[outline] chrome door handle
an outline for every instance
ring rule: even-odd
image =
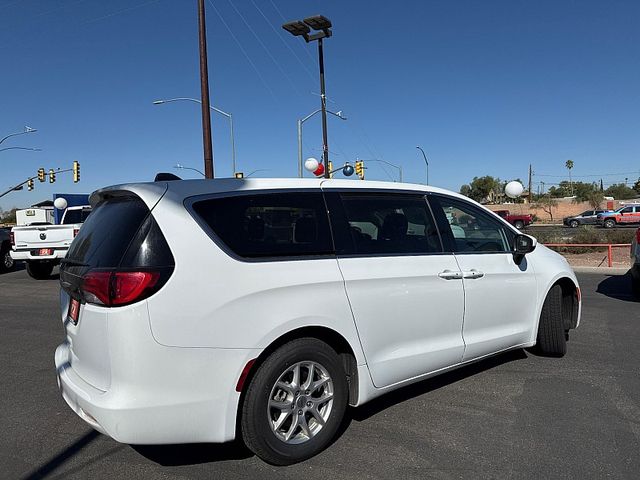
[[[476,279],[484,277],[484,273],[480,271],[473,269],[469,271],[462,272],[463,274],[463,278],[468,279]]]
[[[457,279],[461,279],[464,277],[463,276],[462,272],[458,271],[444,270],[438,274],[439,277],[444,279],[447,280]]]

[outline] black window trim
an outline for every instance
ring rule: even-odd
[[[263,263],[297,261],[308,260],[317,260],[336,259],[336,249],[326,199],[321,188],[281,188],[277,189],[262,189],[225,192],[209,193],[192,196],[184,199],[183,204],[185,208],[193,219],[214,243],[219,248],[228,256],[237,261],[245,263]],[[233,197],[278,194],[284,194],[287,193],[319,193],[322,197],[324,204],[324,212],[329,229],[330,241],[333,252],[324,254],[307,254],[303,255],[247,257],[240,255],[232,250],[194,210],[193,205],[198,202],[208,200]]]
[[[338,259],[359,258],[369,258],[412,257],[416,257],[446,255],[451,255],[451,252],[446,252],[440,228],[431,206],[427,200],[427,192],[416,190],[394,189],[359,188],[355,189],[345,188],[332,188],[324,190],[325,198],[325,202],[328,208],[330,222],[336,255]],[[422,197],[426,205],[429,214],[434,222],[439,239],[441,252],[404,253],[341,253],[336,244],[336,238],[334,234],[336,229],[341,229],[339,222],[343,223],[347,221],[344,206],[340,195],[345,193],[354,194],[397,195],[414,195]],[[332,207],[339,210],[334,216]]]
[[[460,202],[467,204],[474,209],[482,213],[486,214],[504,227],[509,227],[505,229],[508,246],[512,249],[513,238],[520,233],[511,225],[495,213],[492,217],[490,211],[485,211],[474,204],[461,198],[441,193],[429,192],[427,195],[429,198],[433,196],[437,204],[433,209],[440,229],[444,232],[443,243],[446,245],[445,250],[448,254],[461,255],[513,255],[513,251],[496,252],[492,251],[482,252],[456,251],[454,237],[449,227],[449,223],[438,200],[440,198],[444,198]]]

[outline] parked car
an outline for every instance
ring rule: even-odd
[[[68,207],[64,212],[60,225],[38,224],[27,226],[17,226],[12,228],[13,242],[13,250],[9,253],[14,260],[26,260],[27,273],[34,279],[48,279],[53,269],[66,254],[72,241],[78,233],[83,223],[91,212],[91,207],[87,205]]]
[[[606,228],[612,228],[620,224],[627,224],[640,223],[640,205],[625,205],[612,212],[605,212],[597,215],[597,219],[599,224]]]
[[[564,356],[569,329],[578,327],[581,307],[579,284],[567,260],[460,194],[425,186],[380,182],[309,179],[224,179],[174,181],[121,185],[98,190],[91,195],[93,210],[60,266],[61,318],[67,335],[54,354],[61,396],[88,425],[122,443],[153,444],[231,441],[238,433],[251,450],[268,463],[284,465],[307,459],[325,448],[336,434],[348,404],[356,407],[395,389],[507,350],[536,346],[541,354]]]
[[[495,213],[509,223],[519,230],[532,223],[532,215],[528,214],[519,215],[511,214],[509,210],[497,210],[493,212]]]
[[[0,228],[0,273],[9,271],[13,269],[14,265],[14,261],[10,254],[12,244],[11,239],[10,228]]]
[[[563,224],[570,227],[575,228],[581,225],[594,225],[598,223],[598,215],[602,213],[609,212],[609,210],[588,210],[577,215],[566,217],[563,220]]]
[[[632,290],[635,296],[640,297],[640,228],[638,228],[633,238],[631,248],[630,254],[631,260],[631,267],[630,271],[632,279]]]

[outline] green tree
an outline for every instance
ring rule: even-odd
[[[474,177],[470,184],[461,185],[460,193],[479,202],[489,197],[491,192],[497,194],[501,192],[502,183],[499,178],[495,178],[491,176],[485,176],[481,177]]]
[[[549,195],[545,195],[540,198],[536,203],[531,206],[536,210],[540,209],[549,215],[551,221],[553,221],[553,210],[558,204],[556,200]]]
[[[638,194],[635,190],[627,186],[623,183],[620,183],[609,186],[604,192],[606,196],[611,196],[615,199],[620,200],[635,198]]]
[[[640,178],[638,178],[638,179],[634,184],[632,188],[635,190],[638,195],[640,195]]]

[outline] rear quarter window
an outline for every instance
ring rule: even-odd
[[[125,196],[108,199],[99,203],[88,217],[71,246],[67,255],[69,265],[81,265],[82,267],[99,268],[160,266],[174,265],[173,257],[163,235],[145,203],[137,197]]]
[[[221,241],[228,250],[241,257],[248,258],[289,257],[329,255],[334,254],[324,199],[320,192],[286,192],[280,193],[236,195],[195,201],[190,208],[196,218],[201,220],[215,237]]]

